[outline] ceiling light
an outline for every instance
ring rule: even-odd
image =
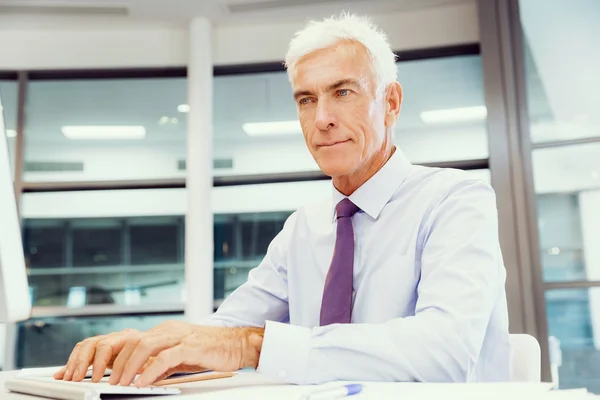
[[[190,106],[187,104],[179,104],[177,108],[178,112],[184,113],[188,113],[190,110]]]
[[[302,133],[302,129],[299,120],[294,120],[292,121],[280,121],[272,122],[250,123],[243,123],[242,128],[247,135],[255,137],[260,136],[292,135]]]
[[[164,125],[168,124],[170,122],[170,118],[167,116],[162,116],[159,120],[159,125],[163,126]]]
[[[178,122],[179,122],[177,118],[171,118],[170,120],[171,124],[178,124]]]
[[[420,116],[423,122],[427,124],[456,123],[457,122],[466,122],[484,120],[487,115],[487,108],[484,106],[474,106],[472,107],[467,107],[448,109],[441,109],[421,112]]]
[[[560,248],[556,247],[551,247],[553,248],[549,249],[548,253],[551,255],[559,255],[560,253]]]
[[[9,129],[7,130],[6,131],[6,136],[9,138],[13,138],[17,136],[17,132],[18,131]]]
[[[72,140],[125,140],[142,139],[146,136],[146,132],[144,126],[64,126],[61,130],[65,137]]]

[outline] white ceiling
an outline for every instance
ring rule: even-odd
[[[124,16],[137,19],[178,20],[187,20],[196,16],[204,16],[219,22],[271,18],[296,18],[300,15],[311,15],[314,19],[344,10],[359,12],[382,13],[461,3],[472,3],[473,0],[326,0],[160,0],[120,0],[110,2],[97,0],[0,0],[0,16],[21,16],[35,14],[51,17],[57,15],[84,16]]]

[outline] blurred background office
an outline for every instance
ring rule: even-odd
[[[40,1],[0,0],[0,93],[2,97],[34,311],[30,321],[2,327],[0,358],[5,369],[63,364],[73,345],[82,338],[130,327],[144,330],[168,318],[194,319],[211,311],[245,280],[287,218],[300,204],[329,194],[329,184],[305,149],[288,80],[281,64],[290,37],[309,17],[318,18],[344,10],[367,14],[387,33],[398,58],[398,77],[406,95],[394,139],[413,163],[460,168],[491,183],[497,192],[501,239],[507,270],[511,331],[532,333],[542,343],[544,376],[563,388],[584,386],[600,394],[600,115],[596,98],[600,88],[600,2],[596,0],[302,0],[124,0],[108,4],[98,0]]]

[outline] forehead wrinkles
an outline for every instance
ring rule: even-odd
[[[373,66],[372,60],[367,49],[362,43],[351,40],[343,39],[332,46],[327,48],[319,49],[307,54],[300,58],[294,67],[293,73],[292,86],[296,89],[298,85],[299,71],[303,70],[303,81],[308,85],[315,85],[317,81],[319,85],[325,86],[339,80],[349,78],[357,79],[360,77],[363,81],[363,87],[368,89],[370,85],[374,89],[377,85],[375,72]],[[351,76],[346,75],[342,72],[337,74],[334,78],[329,78],[329,82],[323,82],[318,79],[319,75],[311,67],[316,64],[316,68],[328,66],[323,59],[324,57],[333,62],[333,67],[337,72],[345,70],[349,67]],[[307,70],[310,71],[311,76],[307,76]],[[357,64],[361,65],[360,69],[356,68]],[[314,82],[311,78],[315,78]]]

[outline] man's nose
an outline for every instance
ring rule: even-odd
[[[337,120],[334,115],[331,109],[328,105],[326,101],[320,101],[317,106],[316,121],[316,127],[321,131],[326,131],[336,126],[337,124]]]

